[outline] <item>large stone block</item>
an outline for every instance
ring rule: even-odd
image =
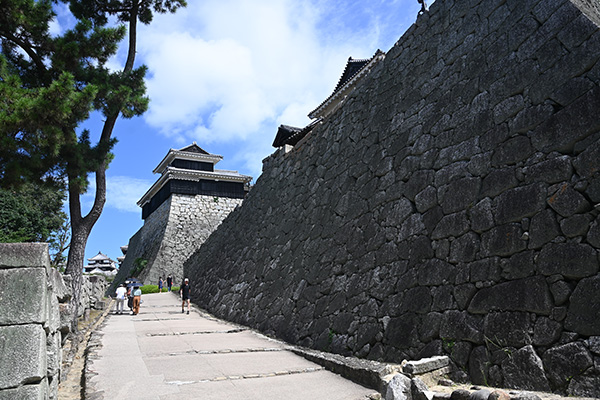
[[[523,218],[532,216],[544,209],[546,194],[545,188],[543,184],[534,184],[516,188],[507,191],[498,196],[495,201],[495,214],[497,223],[502,224],[510,222],[520,222]]]
[[[448,339],[466,341],[474,343],[483,343],[483,326],[482,319],[464,312],[451,310],[444,313],[442,319],[440,327],[440,337],[443,339]]]
[[[529,333],[531,324],[529,314],[522,312],[492,312],[485,317],[484,326],[484,333],[486,337],[496,345],[502,347],[508,346],[517,348],[531,344],[532,341]]]
[[[568,385],[571,379],[580,375],[588,368],[593,365],[593,360],[590,353],[581,342],[573,342],[547,350],[542,357],[547,376],[552,385],[556,389],[565,389]]]
[[[544,371],[542,362],[532,346],[528,345],[514,352],[502,362],[502,370],[504,378],[504,383],[507,388],[515,388],[528,390],[545,391],[549,391],[550,387]]]
[[[37,267],[50,268],[50,261],[47,243],[0,243],[0,268],[29,267]]]
[[[500,256],[509,256],[525,249],[527,245],[527,242],[523,236],[523,231],[520,224],[513,223],[497,226],[481,234],[482,255],[487,256],[491,256],[495,255]]]
[[[574,243],[550,243],[543,247],[538,257],[536,264],[538,273],[548,276],[558,274],[560,274],[568,278],[580,278],[593,275],[598,272],[599,267],[598,254],[597,250],[586,244]]]
[[[46,311],[47,293],[46,268],[12,268],[10,269],[0,269],[0,286],[3,290],[0,293],[0,325],[36,323],[45,323],[47,319]]]
[[[0,348],[3,349],[0,359],[0,389],[13,388],[23,384],[40,382],[45,377],[47,372],[46,361],[46,335],[41,325],[19,325],[17,326],[10,326],[0,327]]]
[[[559,214],[564,217],[568,217],[574,214],[589,211],[591,206],[585,197],[568,184],[563,184],[556,188],[546,202]]]
[[[600,335],[600,298],[600,274],[593,277],[581,279],[577,285],[570,298],[570,302],[565,323],[566,329],[587,336]]]
[[[47,385],[45,381],[40,384],[32,384],[21,386],[17,388],[13,389],[0,390],[0,400],[47,400]]]
[[[532,312],[545,315],[550,315],[553,305],[550,292],[546,281],[543,277],[537,276],[529,278],[501,283],[488,288],[483,288],[476,293],[470,303],[468,309],[469,312],[477,314],[485,314],[492,311],[521,311]]]

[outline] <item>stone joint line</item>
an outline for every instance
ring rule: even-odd
[[[317,372],[326,369],[323,367],[308,367],[310,368],[294,369],[290,370],[280,371],[269,373],[255,374],[251,374],[235,376],[225,376],[217,377],[210,379],[201,380],[195,381],[170,381],[165,383],[172,385],[187,385],[201,383],[214,382],[227,381],[247,379],[270,378],[279,376],[300,374]]]
[[[248,329],[240,328],[238,329],[234,329],[222,331],[206,331],[184,332],[176,332],[154,333],[149,333],[146,335],[150,337],[173,336],[196,335],[213,334],[223,334],[238,333],[249,330]]]

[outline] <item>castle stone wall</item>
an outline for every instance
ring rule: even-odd
[[[143,259],[148,261],[147,265],[138,277],[146,284],[157,284],[160,276],[165,280],[167,275],[171,274],[176,285],[183,280],[183,263],[206,239],[229,213],[244,200],[220,197],[196,195],[173,194],[146,219],[144,225],[130,240],[126,256],[113,285],[123,282],[133,270],[137,259]],[[114,291],[117,287],[111,287],[109,291]]]
[[[218,316],[249,325],[301,345],[380,360],[398,361],[446,353],[475,383],[566,392],[580,396],[600,397],[600,276],[599,271],[600,221],[598,206],[600,199],[600,15],[596,1],[586,0],[438,0],[414,24],[337,110],[287,154],[276,153],[265,162],[264,171],[249,195],[185,264],[185,273],[192,277],[193,300]]]

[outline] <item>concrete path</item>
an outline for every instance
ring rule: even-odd
[[[88,398],[101,399],[131,398],[165,400],[198,399],[209,400],[262,399],[310,400],[365,399],[376,391],[353,383],[287,350],[285,343],[272,340],[245,328],[215,319],[197,310],[192,310],[190,315],[181,313],[181,304],[178,297],[172,293],[142,295],[143,302],[139,316],[110,314],[99,333],[102,343],[90,356],[90,361],[86,369],[88,387],[86,391]]]

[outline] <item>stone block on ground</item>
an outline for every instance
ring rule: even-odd
[[[427,358],[419,360],[407,362],[403,367],[403,372],[413,375],[417,375],[426,373],[449,366],[450,362],[449,357],[445,356],[434,356],[436,357]]]
[[[395,374],[391,379],[388,384],[385,396],[385,400],[412,400],[412,383],[410,378],[402,374]]]

